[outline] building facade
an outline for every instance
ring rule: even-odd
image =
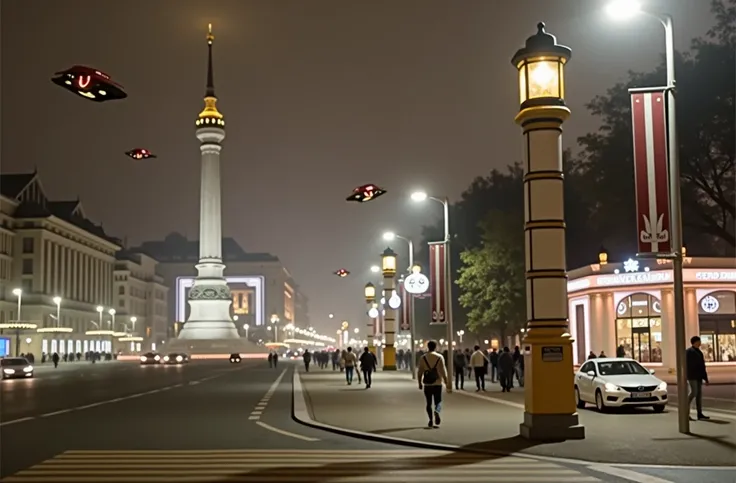
[[[13,338],[20,341],[20,352],[38,356],[44,353],[83,353],[89,351],[110,351],[114,338],[86,335],[87,331],[99,329],[101,317],[96,307],[110,308],[114,305],[113,280],[116,253],[120,248],[120,242],[106,234],[102,228],[88,220],[80,201],[53,201],[48,199],[38,174],[34,172],[25,174],[7,174],[0,177],[0,324],[19,322],[36,325],[37,329],[5,329],[0,337],[0,353],[15,353]]]
[[[117,253],[114,273],[113,286],[114,307],[116,311],[116,320],[122,324],[122,329],[143,340],[130,340],[128,351],[155,350],[167,339],[168,315],[168,309],[167,305],[169,288],[164,284],[164,279],[158,272],[158,261],[142,253],[133,253],[127,250],[122,250]]]
[[[232,295],[231,313],[242,336],[247,332],[250,339],[270,340],[273,329],[268,329],[272,316],[278,316],[280,330],[289,323],[305,328],[309,325],[307,297],[302,293],[288,271],[277,257],[266,253],[247,253],[233,238],[222,238],[222,261],[226,264],[225,276]],[[168,302],[168,318],[177,324],[170,327],[169,337],[174,337],[178,326],[187,320],[189,310],[187,296],[196,275],[194,265],[199,259],[199,243],[195,240],[189,240],[179,233],[172,233],[162,241],[145,242],[131,251],[143,253],[159,261],[159,271],[163,277],[165,285],[171,287],[172,292]]]
[[[592,350],[597,356],[602,350],[607,356],[614,356],[619,351],[651,367],[661,367],[666,374],[674,374],[676,366],[676,350],[686,350],[675,346],[673,281],[672,264],[670,260],[628,260],[622,263],[607,263],[603,255],[600,263],[570,271],[568,285],[570,330],[574,340],[574,359],[576,364],[581,364]],[[736,259],[685,257],[683,271],[686,339],[696,335],[701,337],[703,350],[710,371],[736,373]]]

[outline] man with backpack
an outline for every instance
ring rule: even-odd
[[[436,351],[437,345],[436,341],[429,341],[427,345],[429,351],[420,358],[417,370],[419,385],[419,389],[424,391],[426,406],[426,411],[429,418],[428,427],[440,426],[441,421],[440,415],[442,404],[442,385],[449,386],[445,363],[443,356]]]

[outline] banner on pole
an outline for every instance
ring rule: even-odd
[[[411,319],[411,307],[410,307],[412,295],[405,290],[404,283],[400,282],[398,285],[398,289],[401,300],[401,314],[400,329],[403,331],[409,331],[413,322]]]
[[[431,308],[431,324],[443,324],[447,323],[447,315],[446,272],[445,274],[447,264],[445,258],[447,254],[445,242],[429,242],[430,271],[430,286]]]
[[[630,89],[631,101],[635,181],[637,221],[638,254],[654,256],[672,252],[670,233],[670,195],[668,183],[668,158],[666,88],[658,88],[649,90]]]

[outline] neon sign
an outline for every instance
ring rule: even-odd
[[[672,273],[669,271],[662,271],[658,272],[631,273],[599,276],[596,279],[596,286],[602,286],[630,285],[645,284],[652,284],[670,282],[672,279]]]
[[[704,271],[700,272],[695,272],[695,279],[699,281],[736,281],[736,271],[719,271],[707,272]]]

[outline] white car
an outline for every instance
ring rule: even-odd
[[[604,412],[608,408],[618,408],[626,406],[652,406],[655,412],[663,412],[667,403],[667,384],[654,376],[654,371],[647,369],[633,359],[625,358],[598,358],[586,361],[580,368],[574,378],[575,396],[578,408],[584,408],[587,403],[594,403],[598,411]]]
[[[0,360],[0,368],[2,368],[2,379],[19,378],[32,378],[34,369],[27,359],[23,357],[7,357]]]

